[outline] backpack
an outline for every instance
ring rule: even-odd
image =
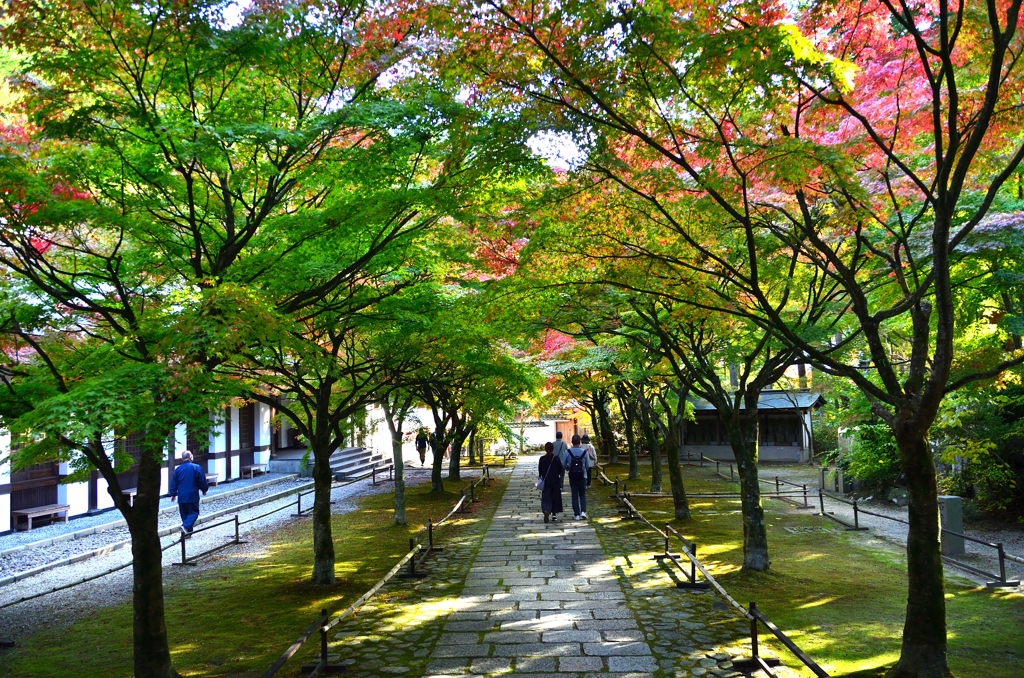
[[[585,472],[584,460],[586,457],[586,451],[583,451],[578,457],[573,453],[572,449],[569,450],[570,462],[568,473],[571,475],[583,475]]]

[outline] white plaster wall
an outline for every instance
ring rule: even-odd
[[[108,491],[108,486],[107,481],[100,476],[97,480],[97,509],[114,508],[114,503]],[[113,432],[109,432],[104,438],[103,446],[106,455],[112,459],[114,444],[114,437]]]
[[[761,445],[758,449],[758,455],[759,461],[774,462],[797,462],[806,461],[804,448],[797,446],[773,446]],[[735,458],[731,446],[727,445],[687,445],[680,448],[684,458],[688,450],[696,460],[700,453],[710,459],[728,462],[733,462]]]
[[[58,483],[57,488],[57,504],[67,504],[67,485],[63,483]],[[67,463],[60,463],[58,466],[58,471],[59,475],[64,476],[68,475],[69,471]]]
[[[263,403],[256,403],[255,420],[255,440],[254,444],[258,447],[270,444],[271,438],[271,431],[270,422],[271,414],[270,407]]]
[[[97,479],[97,509],[114,508],[114,503],[108,491],[108,486],[107,481],[101,477]]]
[[[256,451],[254,454],[254,464],[269,464],[270,458],[270,450],[265,450],[263,451]]]
[[[180,423],[175,426],[174,435],[174,449],[171,451],[176,459],[180,458],[182,453],[187,450],[187,425]]]
[[[236,479],[240,478],[240,466],[239,455],[231,455],[231,463],[230,467],[231,471],[231,479]],[[226,465],[225,468],[229,468]]]
[[[10,494],[0,495],[0,532],[6,532],[11,530],[11,509]]]
[[[10,452],[10,435],[6,430],[0,429],[0,485],[10,484],[10,465],[6,458]],[[11,503],[9,494],[4,494],[0,496],[0,532],[5,532],[11,529],[10,518]]]
[[[220,459],[213,459],[209,460],[208,469],[208,473],[216,473],[219,481],[223,481],[227,479],[227,459],[222,458]]]
[[[59,499],[58,503],[64,503],[71,506],[68,515],[71,516],[80,515],[88,512],[89,505],[88,504],[89,494],[87,482],[77,482],[64,485],[65,492],[63,500]],[[60,499],[60,492],[58,496]]]
[[[545,427],[529,427],[522,430],[523,435],[525,439],[525,445],[527,449],[532,448],[541,447],[547,442],[552,442],[555,440],[556,426],[554,421],[545,421]],[[521,431],[513,426],[513,430],[517,433]]]
[[[231,449],[239,449],[239,410],[235,407],[229,407],[230,425]]]
[[[170,475],[171,471],[165,467],[161,469],[161,475],[160,488],[159,492],[161,496],[169,492],[169,483]]]
[[[291,427],[289,420],[283,419],[279,430],[278,445],[281,448],[287,447],[289,434]]]
[[[212,422],[220,422],[214,424],[211,428],[209,435],[209,451],[216,453],[221,453],[226,451],[226,438],[224,434],[226,423],[222,415],[216,415],[211,413],[210,417]]]

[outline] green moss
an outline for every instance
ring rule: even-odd
[[[762,611],[832,675],[871,678],[898,659],[905,611],[907,580],[904,554],[894,545],[866,533],[851,533],[826,518],[799,511],[779,500],[765,500],[772,565],[768,573],[742,573],[742,526],[738,515],[739,501],[692,499],[693,519],[670,522],[685,536],[697,542],[701,560],[732,596],[745,607],[753,600]],[[947,578],[947,616],[950,666],[957,676],[1018,677],[1024,661],[1024,595],[977,587],[957,577]],[[714,468],[683,466],[687,492],[722,491],[739,486],[714,476]],[[671,499],[635,499],[634,504],[657,525],[671,517]],[[802,666],[783,646],[770,643],[788,667]],[[629,466],[621,463],[610,471],[625,476]],[[641,531],[645,526],[633,522],[628,529]],[[650,467],[641,466],[642,475],[649,479]],[[657,549],[657,540],[652,533],[651,548]]]
[[[258,676],[310,625],[322,608],[338,612],[381,578],[408,549],[408,539],[429,518],[439,520],[458,500],[458,492],[432,494],[429,483],[406,489],[408,526],[394,526],[392,493],[364,497],[356,510],[333,518],[338,581],[330,587],[310,585],[312,542],[310,518],[294,520],[276,530],[264,557],[232,565],[231,548],[217,555],[225,566],[183,577],[171,571],[165,579],[166,618],[174,667],[184,676]],[[0,675],[47,678],[116,678],[132,676],[131,605],[125,604],[99,610],[69,627],[39,633],[0,655]],[[488,488],[475,494],[482,501],[472,505],[466,520],[482,520],[501,498],[507,478],[496,476]],[[288,671],[281,675],[297,675],[297,671]]]

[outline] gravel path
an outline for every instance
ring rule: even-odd
[[[57,522],[41,527],[35,527],[30,531],[13,531],[0,537],[0,553],[12,548],[56,537],[89,528],[100,527],[123,519],[118,510],[112,510],[89,516],[74,517],[66,522]],[[272,481],[279,481],[294,477],[294,474],[271,473],[257,476],[252,479],[242,479],[210,487],[207,496],[202,498],[203,510],[208,511],[207,504],[218,500],[218,495],[231,492]],[[177,506],[166,497],[160,500],[160,510],[172,509]],[[262,488],[257,488],[251,492],[262,492],[251,497],[262,496],[277,490]],[[249,491],[234,495],[234,501],[239,502],[242,494],[249,496]],[[277,482],[270,484],[270,488],[278,487]]]
[[[16,641],[48,628],[67,625],[91,614],[97,609],[130,602],[132,591],[131,567],[74,587],[0,609],[0,627],[5,641]],[[169,567],[170,563],[181,560],[177,537],[164,537],[161,542],[172,546],[164,552],[164,584],[173,586],[182,577],[192,578],[207,571],[265,556],[274,530],[293,518],[294,507],[275,513],[243,526],[241,536],[247,543],[231,547],[200,561],[197,566],[187,568]],[[130,561],[132,552],[128,548],[95,557],[71,567],[60,567],[0,589],[0,605],[90,576]],[[367,480],[334,489],[332,493],[332,513],[343,514],[355,509],[357,499],[371,494],[393,491],[393,482],[384,482],[372,487]],[[196,534],[187,541],[188,553],[194,553],[215,547],[233,536],[233,524]],[[258,515],[294,501],[294,497],[290,496],[244,511],[241,518]],[[412,485],[429,479],[429,474],[406,473],[407,484]],[[252,497],[245,495],[230,498],[224,502],[240,503]],[[285,489],[285,485],[278,484],[266,489],[268,493]],[[37,550],[49,553],[64,543]],[[206,511],[216,510],[211,501],[203,505]]]
[[[0,577],[11,575],[25,570],[129,539],[130,535],[127,527],[115,527],[83,538],[56,543],[45,547],[25,549],[0,557]],[[207,514],[290,489],[297,486],[310,483],[310,479],[281,476],[287,479],[243,493],[221,498],[211,491],[206,497],[202,497],[201,515]],[[102,518],[97,524],[108,524],[122,517],[118,511],[69,522],[75,529],[68,532],[96,526],[84,521],[95,521]],[[162,528],[180,525],[180,516],[175,512],[159,515],[158,526]],[[14,545],[5,541],[8,537],[21,536],[24,532],[0,538],[0,550]],[[60,527],[63,523],[32,531],[30,534],[42,533],[52,527]],[[36,540],[56,536],[60,533],[37,534]],[[250,515],[254,515],[256,511],[262,512],[263,507],[256,507]],[[175,506],[168,501],[166,506]]]
[[[808,501],[817,508],[818,504],[819,468],[803,465],[765,465],[760,470],[760,478],[771,481],[777,476],[782,480],[800,484],[807,483],[809,494],[813,490],[813,501]],[[906,546],[908,526],[895,521],[859,513],[858,525],[870,528],[871,532],[901,546]],[[1003,542],[1005,552],[1024,558],[1024,532],[1013,530],[981,530],[968,527],[964,534],[994,543]],[[995,549],[966,541],[966,554],[955,558],[987,571],[998,573],[998,562]],[[858,500],[858,507],[889,517],[907,520],[908,508],[898,506],[892,501],[880,499]],[[825,510],[849,523],[853,523],[853,509],[849,505],[825,497]],[[1007,579],[1024,580],[1024,565],[1006,560]],[[985,578],[955,568],[956,573],[979,584],[986,583]],[[762,491],[770,486],[762,484]],[[950,568],[956,567],[946,564]]]

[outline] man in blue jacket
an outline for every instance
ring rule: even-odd
[[[170,498],[173,503],[178,496],[179,510],[182,520],[181,530],[187,534],[192,534],[193,526],[199,516],[199,490],[205,496],[209,487],[205,473],[200,466],[193,462],[193,454],[187,451],[182,454],[183,462],[176,467],[171,478],[169,488]]]

